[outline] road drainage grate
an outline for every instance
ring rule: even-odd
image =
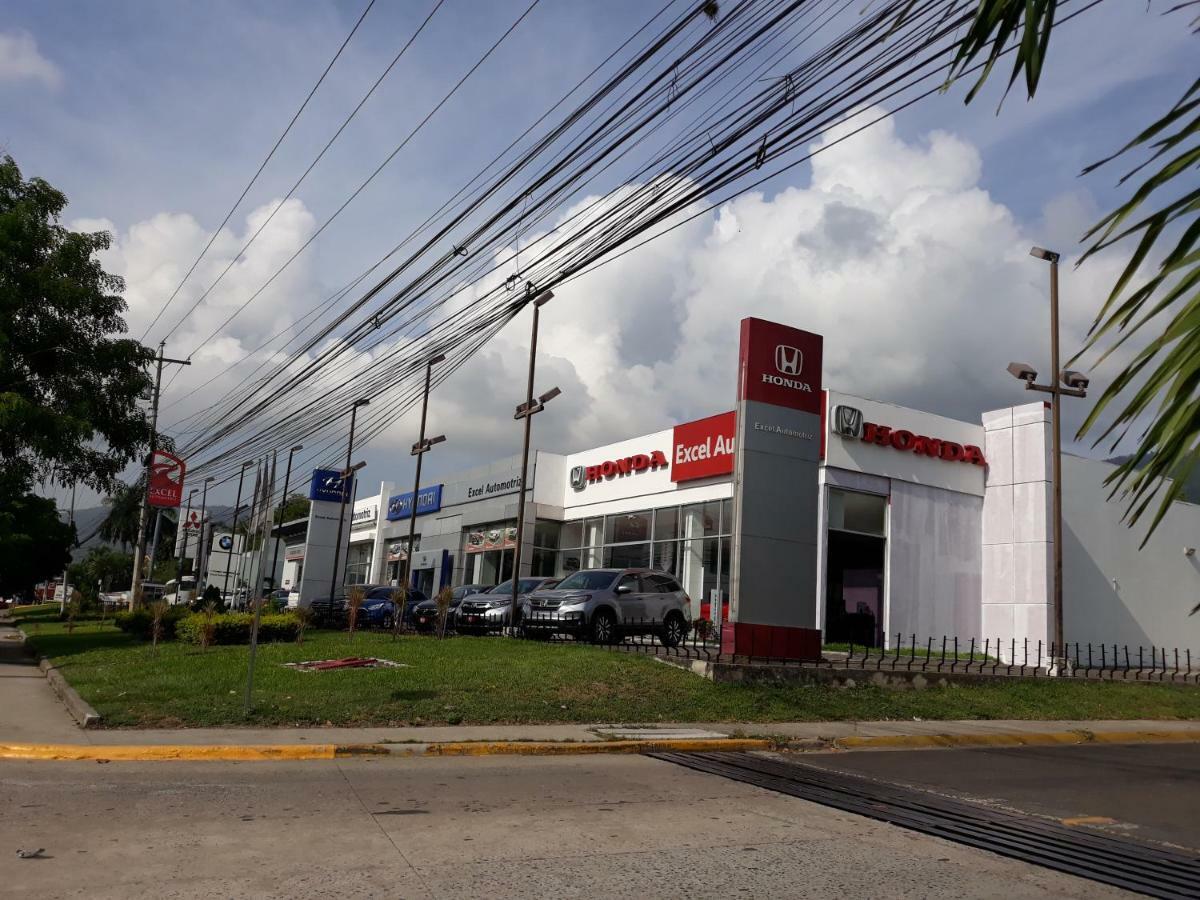
[[[695,753],[659,752],[648,755],[702,772],[714,774],[1037,865],[1155,897],[1168,898],[1200,898],[1200,858],[1128,840],[1075,830],[1058,824],[946,798],[923,791],[745,753]]]

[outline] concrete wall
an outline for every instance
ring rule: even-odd
[[[1144,524],[1131,529],[1120,520],[1126,505],[1118,500],[1105,501],[1111,489],[1102,483],[1115,467],[1103,462],[1068,456],[1063,457],[1064,505],[1064,626],[1068,643],[1106,642],[1150,647],[1191,648],[1194,658],[1200,658],[1200,614],[1188,615],[1200,600],[1200,505],[1176,502],[1143,549],[1137,549],[1145,533]],[[1186,556],[1185,548],[1198,548],[1196,555]]]
[[[974,495],[939,489],[892,479],[888,529],[888,571],[885,582],[889,601],[885,621],[890,647],[898,631],[907,639],[914,633],[921,639],[945,636],[967,642],[981,636],[981,531],[982,499]]]

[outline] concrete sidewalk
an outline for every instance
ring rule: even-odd
[[[1107,742],[1200,741],[1200,721],[1158,720],[1093,721],[1039,721],[1009,720],[758,723],[659,723],[382,727],[131,729],[80,729],[22,645],[20,631],[0,621],[0,752],[19,756],[22,748],[125,748],[133,756],[138,748],[178,748],[178,758],[219,749],[273,748],[261,758],[286,758],[289,752],[311,747],[315,758],[333,757],[335,749],[350,752],[375,750],[429,755],[489,753],[600,751],[605,743],[616,752],[628,752],[630,742],[676,742],[678,749],[698,748],[700,743],[733,739],[765,738],[775,745],[789,744],[797,749],[832,749],[1076,743],[1092,740]]]
[[[26,653],[21,634],[13,625],[0,623],[0,740],[7,742],[79,742],[87,733],[77,726],[39,668],[36,659]]]
[[[428,744],[479,742],[592,742],[619,739],[692,739],[730,737],[767,737],[799,742],[828,743],[849,737],[870,738],[947,735],[975,736],[1040,735],[1079,732],[1133,735],[1160,732],[1187,732],[1200,741],[1200,721],[1154,720],[1096,721],[1039,721],[1005,720],[776,723],[670,723],[616,725],[513,725],[392,727],[234,728],[85,730],[70,726],[69,719],[59,703],[60,719],[67,721],[69,736],[48,739],[67,743],[97,745],[235,745],[250,746],[308,744],[364,745],[371,744]],[[0,721],[0,741],[16,740]]]

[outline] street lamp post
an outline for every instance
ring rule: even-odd
[[[177,561],[177,567],[175,583],[175,595],[176,603],[180,603],[180,596],[183,560],[186,553],[188,538],[188,524],[190,515],[192,497],[201,490],[193,488],[188,494],[185,514],[180,521],[177,531],[181,537],[180,550]]]
[[[202,504],[200,516],[200,532],[197,550],[196,565],[196,595],[194,600],[200,598],[200,573],[207,570],[206,541],[208,529],[206,523],[207,490],[209,484],[215,482],[215,477],[208,477],[203,481],[202,496]]]
[[[347,497],[347,484],[343,476],[340,486],[341,501],[332,571],[330,580],[329,599],[329,617],[333,618],[333,605],[344,526],[344,516]],[[352,455],[357,411],[358,407],[369,405],[369,398],[361,398],[353,402],[351,409],[351,417],[347,448],[345,471],[352,471],[351,460]]]
[[[412,575],[413,549],[423,455],[431,449],[433,445],[443,442],[446,438],[444,434],[427,440],[425,436],[428,404],[431,387],[431,374],[433,366],[445,360],[445,354],[439,354],[428,361],[426,367],[419,432],[419,440],[411,448],[411,455],[416,457],[413,491],[411,503],[409,532],[405,555],[405,577],[400,583],[406,594],[411,587]],[[400,628],[404,627],[404,610],[400,610]]]
[[[69,571],[70,559],[68,559],[67,567],[64,568],[63,579],[63,599],[60,605],[60,613],[65,613],[69,600],[68,592],[69,586]],[[76,497],[76,483],[73,479],[72,486],[68,526],[73,528],[74,524],[75,503]],[[76,546],[72,537],[72,547]]]
[[[272,561],[271,584],[272,590],[276,590],[276,574],[282,523],[282,510],[286,504],[293,459],[295,453],[303,449],[303,445],[296,445],[289,450],[281,501],[281,510],[279,526],[276,532],[275,550]]]
[[[1029,254],[1050,263],[1050,297],[1051,377],[1046,385],[1036,384],[1037,372],[1031,366],[1021,363],[1009,363],[1008,372],[1026,382],[1026,390],[1033,390],[1051,394],[1052,426],[1053,509],[1052,514],[1053,567],[1053,629],[1051,653],[1051,667],[1053,675],[1061,672],[1067,665],[1063,611],[1062,489],[1061,396],[1085,397],[1089,379],[1078,371],[1060,370],[1059,309],[1058,268],[1060,253],[1034,246]]]
[[[516,540],[514,551],[511,606],[508,619],[511,626],[516,626],[517,619],[522,550],[524,535],[528,461],[530,445],[532,416],[543,409],[546,403],[561,392],[557,387],[535,399],[534,394],[534,381],[540,308],[554,297],[552,291],[545,291],[533,299],[533,316],[526,396],[525,401],[516,408],[514,419],[524,419],[524,426],[521,473],[517,514]]]
[[[244,474],[246,469],[254,465],[254,461],[246,461],[241,466],[239,474],[239,483],[235,506],[230,546],[227,552],[227,558],[225,576],[222,594],[222,603],[228,591],[229,570],[230,568],[233,548],[236,542],[236,531],[239,513],[241,506],[241,498],[243,487]]]

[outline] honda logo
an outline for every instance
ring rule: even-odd
[[[775,365],[778,372],[784,375],[798,376],[803,368],[803,354],[799,348],[781,344],[776,346],[775,353]]]
[[[834,410],[833,427],[835,432],[844,436],[858,438],[862,436],[863,432],[864,420],[862,411],[856,408],[844,405],[838,405]]]
[[[582,466],[576,466],[571,469],[570,476],[570,484],[576,490],[582,490],[586,483],[585,468]]]

